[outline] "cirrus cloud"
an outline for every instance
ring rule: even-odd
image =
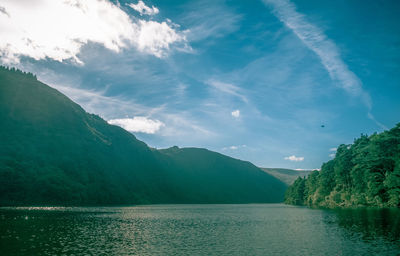
[[[180,48],[188,49],[185,33],[177,30],[178,26],[169,21],[158,22],[134,18],[118,6],[107,0],[46,0],[12,1],[0,0],[1,12],[8,15],[0,15],[0,57],[4,63],[18,63],[22,55],[38,60],[46,58],[62,62],[71,59],[78,63],[83,64],[78,56],[82,47],[90,42],[97,43],[114,52],[133,47],[142,52],[161,58],[167,55],[172,45],[181,44]]]
[[[145,117],[138,116],[133,118],[128,118],[116,119],[108,120],[109,125],[110,124],[119,126],[126,130],[130,132],[138,132],[150,134],[153,134],[160,130],[161,127],[165,126],[165,125],[162,121],[150,119]]]
[[[324,67],[332,80],[336,82],[337,86],[354,96],[359,96],[368,110],[367,117],[383,129],[387,130],[388,128],[377,120],[372,113],[372,100],[370,95],[363,88],[362,82],[355,73],[350,70],[348,66],[342,58],[338,47],[319,27],[309,22],[305,15],[297,11],[296,5],[289,0],[263,0],[264,3],[272,8],[272,13],[303,42],[305,46],[315,53],[320,59],[321,63]]]
[[[228,83],[226,83],[211,79],[211,80],[206,81],[206,83],[216,90],[223,93],[234,96],[242,100],[243,102],[248,103],[248,99],[242,94],[244,94],[241,88],[235,85]]]

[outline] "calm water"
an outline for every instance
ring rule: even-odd
[[[259,204],[255,205],[172,205],[129,207],[79,208],[0,208],[0,254],[6,255],[124,255],[307,255],[400,255],[400,210],[342,210],[338,211],[326,210],[319,210],[275,204]]]

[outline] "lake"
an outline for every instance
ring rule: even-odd
[[[328,210],[313,209],[277,204],[250,204],[248,205],[159,205],[128,207],[14,207],[0,208],[0,250],[2,255],[166,255],[340,255],[400,255],[400,209],[374,209]]]

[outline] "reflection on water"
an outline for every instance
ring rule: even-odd
[[[62,254],[117,255],[308,255],[400,255],[399,224],[400,213],[399,209],[387,210],[319,210],[275,204],[260,204],[258,205],[171,205],[128,207],[120,207],[14,208],[0,208],[0,250],[2,255],[58,255]]]
[[[366,242],[373,241],[380,238],[385,239],[390,242],[400,242],[400,209],[371,209],[363,208],[361,209],[345,209],[335,210],[338,225],[348,230],[352,234],[360,234]]]

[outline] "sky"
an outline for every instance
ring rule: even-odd
[[[338,145],[351,143],[362,134],[371,134],[393,128],[400,120],[400,1],[372,0],[345,0],[331,1],[309,0],[278,0],[226,1],[204,0],[180,1],[78,0],[0,0],[0,64],[35,73],[40,80],[62,92],[79,104],[88,112],[97,114],[112,124],[121,126],[152,147],[165,148],[173,146],[186,147],[202,147],[253,163],[261,167],[277,167],[297,169],[314,169],[333,158]]]

